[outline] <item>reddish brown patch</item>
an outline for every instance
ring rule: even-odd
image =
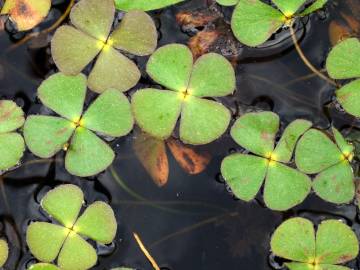
[[[203,26],[209,23],[214,21],[219,18],[219,15],[213,12],[200,11],[196,12],[192,12],[182,11],[184,12],[179,12],[176,16],[176,22],[182,26],[191,27],[198,27]]]
[[[342,263],[347,262],[353,259],[353,256],[351,255],[346,254],[346,255],[341,256],[339,259],[338,263]]]
[[[185,145],[179,141],[173,139],[169,139],[167,143],[174,157],[182,168],[189,174],[196,174],[200,173],[205,170],[211,159],[209,153],[197,150],[194,147]]]
[[[261,134],[261,139],[267,141],[272,139],[272,137],[269,133],[263,132]]]
[[[69,128],[65,127],[60,129],[55,133],[55,135],[60,136],[66,133],[68,129]]]
[[[199,58],[202,55],[209,52],[210,48],[210,47],[216,40],[219,36],[219,33],[215,31],[203,31],[198,33],[193,37],[189,40],[189,46],[192,52],[195,59]]]
[[[40,15],[38,11],[33,8],[26,0],[17,0],[15,5],[9,12],[9,14],[11,18],[16,24],[19,31],[23,31],[28,30],[34,27],[41,22],[44,18],[44,17]]]
[[[135,139],[133,144],[133,148],[137,157],[156,185],[160,187],[164,186],[168,180],[169,171],[169,167],[167,155],[165,147],[165,143],[161,140],[155,139],[141,132]]]

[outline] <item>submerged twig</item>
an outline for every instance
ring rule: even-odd
[[[69,14],[73,5],[74,5],[75,1],[76,0],[70,0],[70,2],[64,13],[62,15],[56,22],[49,27],[39,32],[35,32],[31,33],[20,40],[8,48],[7,51],[10,51],[27,42],[33,38],[34,38],[40,35],[49,33],[56,29],[67,17]]]
[[[313,66],[310,62],[306,57],[303,52],[299,44],[298,43],[295,32],[293,27],[293,23],[290,23],[289,26],[290,31],[293,42],[296,50],[302,60],[307,67],[319,77],[326,81],[330,84],[334,86],[337,86],[336,82],[332,80],[323,74]]]
[[[135,233],[133,233],[134,237],[138,244],[141,250],[144,254],[146,257],[150,262],[155,270],[160,270],[160,268],[154,259],[147,250],[146,248],[142,242],[139,236]]]

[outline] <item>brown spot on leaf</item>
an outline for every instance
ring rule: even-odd
[[[189,40],[189,46],[192,52],[195,59],[199,58],[202,55],[209,52],[211,46],[219,36],[219,33],[215,31],[201,31]]]

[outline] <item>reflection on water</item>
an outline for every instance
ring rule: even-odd
[[[328,217],[343,219],[360,234],[356,205],[335,206],[325,202],[312,195],[301,205],[284,213],[270,211],[263,206],[261,194],[256,201],[247,203],[234,199],[219,176],[221,160],[231,152],[240,150],[227,134],[217,141],[203,148],[213,156],[205,171],[197,175],[189,175],[181,168],[172,155],[168,154],[170,172],[168,182],[162,189],[155,185],[135,155],[132,147],[136,132],[110,143],[118,154],[113,166],[97,177],[82,179],[70,175],[64,170],[63,154],[58,154],[54,159],[39,161],[28,152],[21,167],[4,175],[0,183],[0,234],[8,237],[12,251],[8,269],[25,269],[33,260],[25,244],[25,230],[31,220],[43,220],[47,218],[39,209],[39,202],[44,193],[53,186],[63,183],[73,183],[79,185],[84,191],[87,203],[97,200],[109,201],[115,210],[120,225],[114,245],[96,247],[101,255],[97,269],[102,270],[123,265],[145,270],[152,268],[139,249],[132,236],[132,232],[137,232],[163,270],[192,270],[247,269],[264,270],[281,267],[281,262],[270,256],[269,245],[271,233],[284,219],[297,215],[310,218],[316,222]],[[221,99],[234,113],[234,119],[239,114],[249,110],[260,109],[272,110],[281,115],[284,125],[297,118],[305,118],[313,121],[317,127],[326,128],[333,122],[339,128],[358,123],[337,109],[332,99],[334,89],[321,79],[314,77],[301,61],[293,47],[286,31],[282,31],[271,41],[258,49],[239,47],[237,60],[231,59],[237,66],[237,91],[234,97]],[[8,50],[21,36],[0,31],[0,97],[14,99],[29,114],[45,111],[36,98],[36,90],[41,81],[55,71],[49,52],[48,38],[38,39],[14,49]],[[328,29],[331,22],[347,23],[341,13],[349,15],[360,11],[347,8],[347,3],[354,4],[357,0],[331,1],[327,13],[322,12],[298,23],[297,28],[302,48],[314,65],[320,69],[324,66],[324,60],[331,46],[328,36]],[[181,11],[207,10],[210,0],[191,0],[181,5],[152,13],[160,33],[159,45],[175,42],[186,43],[199,29],[184,29],[177,24],[175,15]],[[65,1],[58,0],[43,28],[52,24],[61,14],[66,6]],[[136,58],[144,75],[137,89],[151,83],[144,73],[145,58]],[[221,25],[226,25],[231,13],[231,8],[216,7],[223,15]],[[218,21],[206,26],[216,29]],[[350,267],[360,269],[356,261]],[[214,50],[224,49],[219,44]],[[95,96],[89,94],[88,102]]]

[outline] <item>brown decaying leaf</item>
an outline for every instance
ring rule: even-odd
[[[202,55],[209,52],[210,47],[216,40],[219,36],[219,33],[215,31],[201,31],[189,40],[188,44],[192,52],[195,59],[199,58]]]
[[[51,0],[6,0],[5,4],[1,10],[1,14],[9,14],[10,18],[16,25],[18,31],[23,31],[30,30],[41,22],[47,15],[50,9],[51,5]]]
[[[180,141],[173,139],[168,139],[167,144],[174,157],[179,164],[187,173],[192,174],[198,174],[205,170],[211,159],[210,153],[196,151],[193,147],[184,145]]]
[[[198,11],[192,12],[182,11],[184,12],[180,12],[176,15],[176,19],[178,24],[187,28],[192,27],[199,27],[204,26],[212,22],[213,22],[219,18],[218,14],[214,12],[206,12]]]
[[[164,141],[151,137],[144,133],[139,133],[135,138],[133,144],[133,148],[137,157],[145,169],[149,174],[155,183],[160,187],[164,186],[168,182],[169,170],[168,158],[166,152],[165,145]]]
[[[336,21],[332,21],[329,26],[329,35],[330,41],[333,46],[335,45],[342,40],[350,36],[351,30],[346,26]]]

